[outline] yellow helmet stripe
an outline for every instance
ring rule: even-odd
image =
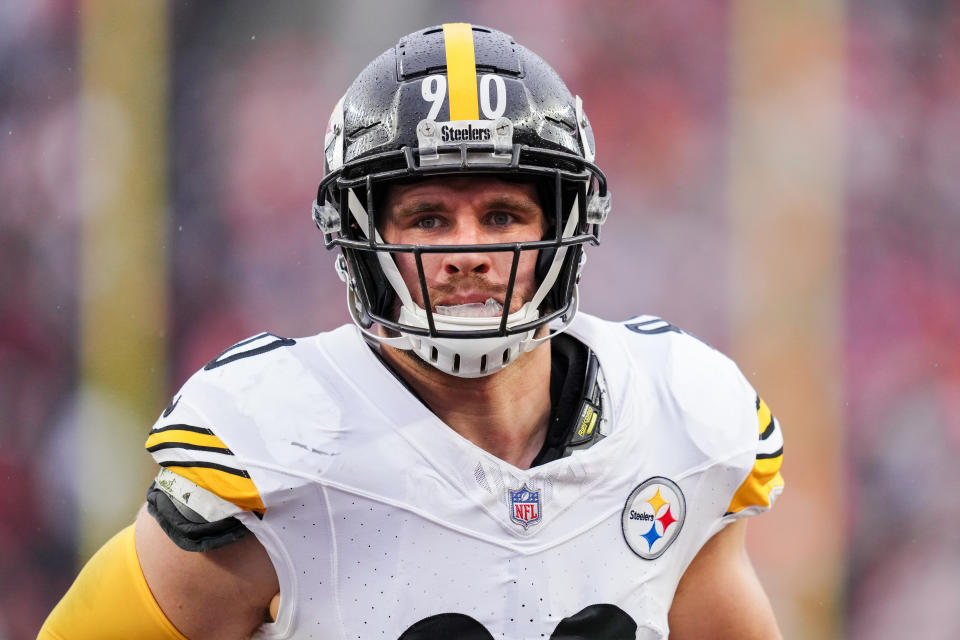
[[[448,23],[443,25],[446,57],[450,120],[479,120],[479,114],[474,44],[471,23]]]

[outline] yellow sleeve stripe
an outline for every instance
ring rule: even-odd
[[[140,568],[135,545],[134,526],[130,525],[107,542],[87,563],[67,593],[50,614],[39,633],[38,640],[93,640],[106,637],[127,638],[155,638],[159,640],[187,640],[166,617],[154,598]]]
[[[772,419],[771,411],[763,400],[758,398],[759,405],[758,406],[758,420],[760,433],[763,434],[770,424]]]
[[[246,471],[207,462],[163,462],[161,465],[244,510],[254,512],[262,516],[266,510],[255,484],[250,478]]]
[[[447,71],[450,120],[479,120],[479,113],[475,55],[472,26],[468,23],[448,23],[443,25]]]
[[[145,444],[146,449],[151,452],[166,448],[179,448],[196,449],[221,452],[232,455],[228,447],[217,437],[207,430],[197,431],[201,428],[184,429],[185,425],[175,425],[179,428],[156,430],[151,432]]]
[[[775,488],[785,486],[780,471],[783,457],[782,452],[778,456],[770,458],[763,458],[757,459],[751,472],[738,489],[727,509],[727,514],[737,513],[748,507],[770,508],[771,504],[771,495]]]
[[[727,510],[727,515],[739,512],[750,507],[769,508],[771,504],[771,495],[776,488],[785,486],[780,471],[783,458],[783,450],[781,446],[778,450],[770,453],[758,453],[753,468],[748,476],[737,490]],[[768,441],[776,429],[776,422],[768,406],[758,395],[756,401],[760,441]]]

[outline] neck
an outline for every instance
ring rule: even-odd
[[[418,360],[416,355],[383,345],[380,353],[396,372],[441,420],[456,432],[493,455],[521,469],[528,469],[545,441],[550,412],[550,348],[543,343],[532,351],[524,354],[505,368],[485,377],[466,379],[444,373]]]

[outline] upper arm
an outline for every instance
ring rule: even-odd
[[[265,621],[271,600],[279,590],[278,580],[272,564],[264,548],[255,536],[249,535],[224,547],[202,552],[185,551],[170,540],[144,507],[138,514],[135,533],[137,555],[145,578],[155,599],[169,620],[187,637],[212,639],[246,637]]]
[[[669,613],[670,636],[672,640],[708,638],[714,639],[761,640],[777,639],[781,637],[770,603],[752,567],[744,545],[745,540],[746,520],[741,519],[732,523],[716,534],[700,549],[681,579]]]

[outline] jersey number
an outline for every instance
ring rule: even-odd
[[[507,104],[506,97],[506,86],[502,77],[494,74],[485,74],[480,77],[478,94],[480,111],[486,119],[495,120],[505,113]],[[447,78],[443,75],[432,75],[423,79],[421,86],[421,94],[423,99],[431,104],[430,110],[427,116],[427,120],[436,120],[447,94]]]
[[[610,604],[595,604],[587,607],[576,614],[565,618],[559,622],[550,637],[551,640],[635,640],[637,625],[629,615],[617,606]],[[459,640],[494,640],[494,636],[478,621],[467,615],[456,613],[446,613],[432,616],[415,623],[404,632],[398,640],[445,640],[453,637]]]

